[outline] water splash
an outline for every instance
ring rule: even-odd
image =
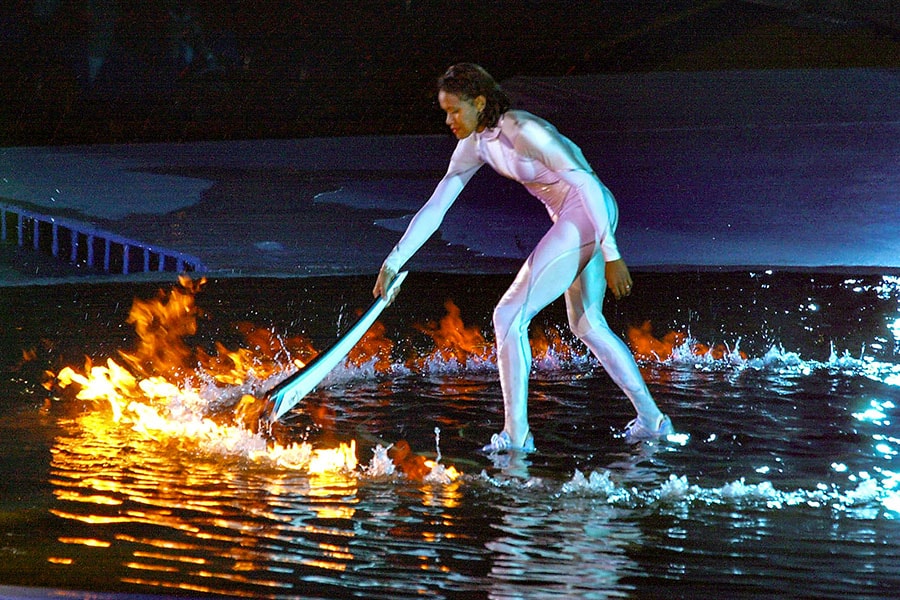
[[[572,478],[560,487],[558,496],[581,495],[603,500],[608,504],[624,508],[653,508],[662,509],[675,506],[686,508],[696,505],[742,508],[762,507],[777,510],[794,507],[824,508],[862,518],[875,518],[880,514],[890,518],[900,518],[900,495],[897,474],[885,472],[885,478],[880,480],[865,473],[849,477],[845,487],[834,484],[820,483],[812,489],[780,490],[770,481],[749,482],[743,477],[716,487],[706,487],[689,483],[687,476],[671,474],[661,483],[653,487],[643,488],[616,482],[611,472],[602,470],[587,475],[577,470]]]
[[[373,455],[369,463],[361,467],[361,471],[364,476],[371,478],[389,477],[395,475],[396,471],[396,467],[394,463],[388,455],[391,445],[385,447],[378,443],[372,450]]]

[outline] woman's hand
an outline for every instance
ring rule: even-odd
[[[382,297],[386,299],[389,305],[393,302],[399,289],[394,291],[390,298],[386,296],[388,287],[397,274],[395,270],[383,265],[377,277],[373,292],[373,297]]]
[[[606,262],[605,269],[606,280],[609,288],[617,299],[630,295],[633,282],[626,264],[623,259]]]

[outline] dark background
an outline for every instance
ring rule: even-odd
[[[900,65],[900,20],[896,0],[757,1],[557,0],[334,0],[310,2],[258,2],[246,0],[13,0],[0,10],[3,35],[0,57],[0,146],[280,138],[358,134],[443,133],[442,117],[434,106],[434,81],[448,65],[464,59],[481,63],[500,80],[519,75],[557,76],[666,70],[700,70],[859,67],[895,67]]]

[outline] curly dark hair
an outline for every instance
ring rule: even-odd
[[[488,72],[479,65],[472,63],[458,63],[451,66],[438,81],[438,90],[453,94],[464,100],[470,100],[483,95],[486,100],[486,104],[479,117],[479,125],[489,128],[496,126],[501,115],[509,109],[511,104],[509,98]]]

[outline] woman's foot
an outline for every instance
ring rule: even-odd
[[[669,417],[664,414],[660,414],[655,423],[649,426],[639,417],[633,420],[626,425],[624,433],[625,441],[630,444],[664,438],[675,433],[673,426]]]
[[[491,454],[496,453],[510,451],[517,451],[529,453],[535,451],[533,436],[530,432],[527,433],[522,446],[514,446],[509,436],[505,430],[497,434],[492,434],[490,443],[482,447],[482,452]]]

